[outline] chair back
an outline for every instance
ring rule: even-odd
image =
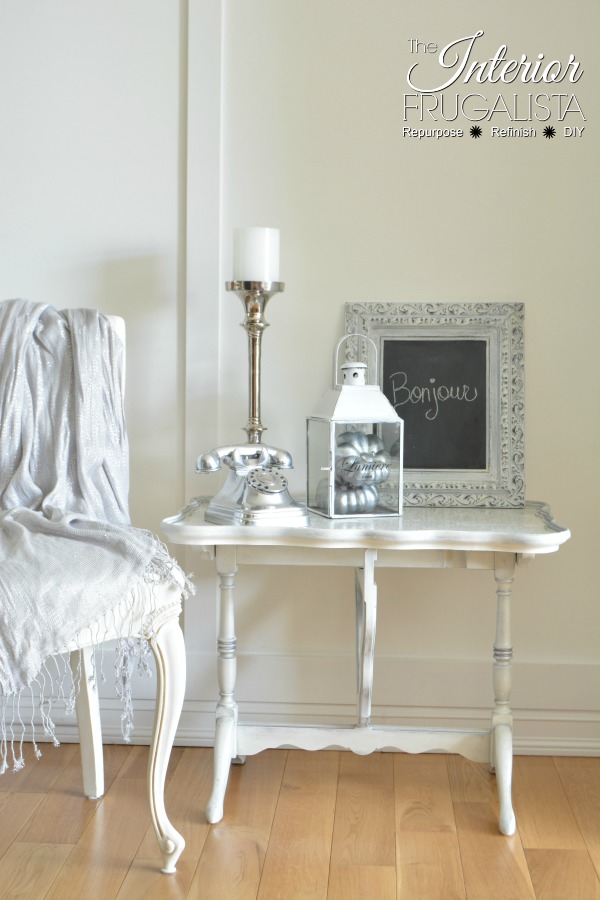
[[[113,329],[120,339],[123,346],[123,354],[122,375],[121,388],[124,396],[125,390],[126,355],[126,328],[125,321],[121,316],[108,315],[107,318],[110,322]]]
[[[125,322],[123,318],[119,316],[109,315],[107,317],[116,333],[118,334],[124,346],[125,346],[126,332]]]
[[[0,357],[0,383],[4,387],[0,399],[0,509],[27,507],[34,510],[55,509],[84,513],[94,518],[114,522],[129,521],[127,500],[129,460],[122,402],[125,390],[125,321],[119,316],[104,316],[103,330],[91,329],[89,342],[82,337],[84,328],[94,320],[94,311],[68,310],[68,326],[74,327],[71,352],[61,313],[51,307],[20,301],[8,301],[2,312],[2,353]],[[101,359],[104,349],[101,336],[109,330],[113,337],[112,345],[118,356]],[[116,364],[117,357],[121,363],[118,383]]]

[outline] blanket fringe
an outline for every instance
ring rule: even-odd
[[[160,608],[157,602],[157,589],[167,581],[180,589],[182,601],[195,592],[192,577],[185,574],[162,542],[154,537],[156,550],[140,582],[120,604],[102,618],[107,621],[105,635],[100,635],[100,624],[96,623],[97,632],[93,637],[90,656],[92,667],[89,679],[93,691],[106,682],[105,667],[105,645],[111,622],[128,621],[128,633],[116,639],[114,662],[114,681],[116,694],[121,702],[121,731],[124,742],[131,743],[134,729],[134,716],[132,680],[135,671],[141,677],[151,678],[153,674],[150,640],[154,631],[152,623]],[[56,747],[60,746],[52,716],[53,707],[57,704],[63,705],[66,715],[73,715],[84,675],[80,653],[76,667],[71,665],[69,651],[51,657],[44,663],[36,678],[22,691],[7,695],[0,693],[2,705],[0,711],[0,776],[11,768],[14,773],[20,771],[25,765],[23,745],[31,742],[35,758],[39,759],[43,755],[38,743],[36,728],[36,717],[46,740]],[[149,586],[151,599],[141,620],[136,605],[136,594],[142,585]],[[31,717],[28,723],[24,722],[20,711],[21,696],[26,689],[31,697]],[[141,621],[141,632],[148,637],[142,636],[134,626]],[[51,673],[49,666],[53,666],[57,673]]]

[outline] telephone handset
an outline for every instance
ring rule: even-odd
[[[289,496],[288,481],[281,470],[293,468],[291,456],[287,451],[260,444],[234,445],[216,448],[198,456],[196,470],[200,475],[219,471],[223,462],[229,470],[226,482],[220,492],[210,501],[205,516],[207,521],[219,524],[265,524],[306,525],[308,513]]]
[[[277,468],[292,468],[292,460],[290,454],[286,451],[260,444],[249,444],[245,445],[232,445],[214,449],[202,454],[198,457],[196,469],[197,473],[207,473],[219,470],[223,461],[230,469],[240,472],[258,467],[273,466]]]

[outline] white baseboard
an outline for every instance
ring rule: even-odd
[[[516,754],[551,756],[600,756],[600,738],[598,734],[598,716],[564,711],[553,711],[543,714],[538,711],[516,710],[514,718],[514,750]],[[489,710],[413,709],[402,715],[373,716],[374,723],[390,726],[421,726],[431,728],[484,728],[489,726]],[[354,721],[352,708],[330,710],[322,708],[307,709],[305,705],[286,708],[285,712],[278,709],[247,710],[241,703],[239,717],[248,722],[279,723],[348,725]],[[214,705],[210,708],[198,708],[207,706],[190,701],[185,703],[175,743],[180,746],[208,747],[213,745],[214,731]],[[154,709],[151,701],[143,700],[135,704],[135,726],[133,744],[147,744],[151,739]],[[106,743],[122,743],[120,724],[120,707],[116,701],[104,701],[102,705],[103,738]],[[55,720],[57,737],[62,742],[78,742],[77,724],[73,717],[56,715]]]
[[[479,660],[436,660],[386,658],[377,660],[372,716],[373,724],[435,728],[488,728],[492,705],[491,662]],[[513,710],[514,714],[514,747],[516,754],[590,756],[600,755],[600,716],[598,705],[600,667],[589,664],[520,662],[514,666]],[[278,723],[348,725],[355,723],[354,689],[355,679],[354,660],[347,657],[297,657],[241,654],[239,659],[238,698],[240,719],[255,723]],[[184,746],[212,746],[216,692],[212,677],[197,678],[215,668],[213,658],[203,654],[190,654],[188,691],[175,743]],[[152,731],[154,708],[152,695],[155,685],[151,682],[143,687],[142,697],[134,701],[135,719],[134,743],[149,743]],[[104,740],[108,743],[121,743],[119,701],[103,688],[101,706]],[[55,705],[53,713],[58,739],[66,742],[78,740],[76,722]],[[20,709],[24,720],[28,719],[27,699],[23,696]]]

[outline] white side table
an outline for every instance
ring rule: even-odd
[[[220,630],[217,641],[219,694],[216,716],[214,786],[206,811],[209,823],[220,821],[231,760],[283,745],[312,750],[336,746],[363,754],[384,748],[414,753],[429,751],[455,752],[477,762],[489,761],[496,774],[499,798],[499,829],[506,836],[514,833],[516,826],[511,797],[512,765],[511,660],[510,600],[517,561],[556,551],[571,535],[552,519],[549,508],[541,503],[529,503],[521,510],[405,508],[403,517],[333,520],[312,514],[309,527],[265,527],[214,525],[204,521],[207,499],[194,500],[177,515],[162,521],[162,529],[171,542],[201,547],[215,561],[220,583]],[[238,565],[352,566],[356,573],[357,645],[358,684],[356,725],[343,727],[277,725],[250,725],[239,723],[234,693],[236,674],[236,642],[234,620],[234,584]],[[433,730],[370,725],[377,605],[376,569],[382,567],[489,569],[495,573],[497,611],[493,669],[494,706],[489,731]]]

